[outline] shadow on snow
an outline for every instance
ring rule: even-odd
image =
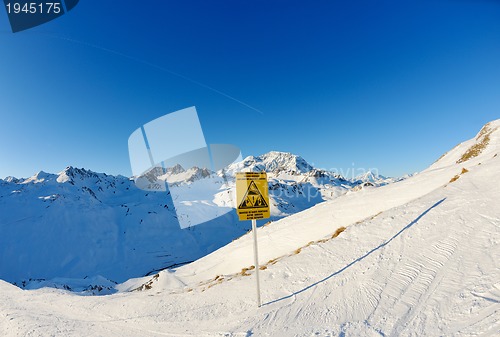
[[[443,198],[430,207],[421,214],[411,222],[404,227],[392,237],[383,243],[369,251],[362,256],[353,261],[339,270],[320,280],[308,286],[289,295],[283,297],[263,304],[263,306],[271,304],[290,298],[308,290],[320,284],[341,273],[356,263],[361,261],[365,258],[370,255],[374,252],[384,247],[390,243],[394,239],[400,235],[416,223],[430,211],[434,208],[441,204],[446,198]]]

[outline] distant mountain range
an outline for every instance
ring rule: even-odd
[[[225,245],[249,230],[249,223],[238,221],[235,212],[231,212],[204,224],[183,230],[179,228],[172,201],[168,193],[143,191],[135,186],[133,179],[122,176],[114,176],[73,167],[69,167],[57,174],[40,172],[29,178],[8,177],[0,182],[0,278],[20,285],[30,279],[77,278],[93,277],[99,275],[118,282],[195,260]],[[370,171],[355,179],[347,179],[336,173],[314,168],[299,156],[281,152],[270,152],[260,156],[249,156],[242,161],[228,166],[225,172],[229,176],[240,171],[268,171],[272,221],[301,211],[321,202],[365,188],[372,188],[399,180],[376,175]],[[193,188],[195,182],[215,173],[199,168],[183,168],[179,166],[156,173],[159,177],[175,184],[175,188]],[[214,209],[221,205],[234,207],[229,191],[222,189],[213,198]],[[221,171],[214,175],[221,176]]]

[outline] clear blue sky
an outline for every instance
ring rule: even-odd
[[[421,170],[459,142],[473,137],[484,123],[500,117],[500,2],[491,0],[337,1],[185,1],[107,1],[85,0],[61,18],[27,31],[14,34],[10,32],[5,10],[0,7],[0,176],[27,177],[40,170],[57,172],[71,165],[108,173],[130,175],[127,142],[129,135],[142,124],[170,112],[193,105],[197,108],[208,143],[238,144],[244,155],[257,155],[273,150],[292,152],[321,168],[377,168],[381,174],[396,176]],[[260,113],[203,86],[175,75],[172,71],[231,96],[261,111]]]

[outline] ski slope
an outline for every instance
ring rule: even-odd
[[[488,123],[475,138],[456,147],[426,170],[405,180],[381,187],[349,193],[258,229],[263,307],[257,308],[253,265],[252,236],[247,235],[190,264],[149,277],[130,280],[118,286],[119,293],[107,296],[82,296],[62,290],[47,288],[26,292],[0,280],[0,336],[32,335],[37,336],[71,335],[90,336],[452,336],[498,336],[500,331],[500,185],[498,178],[500,170],[500,120]],[[332,237],[339,227],[347,228],[336,237]]]
[[[185,170],[181,167],[171,167],[166,175],[162,169],[151,172],[170,183],[169,192],[153,192],[139,189],[132,179],[121,176],[114,176],[69,166],[57,174],[39,172],[28,179],[7,178],[0,181],[0,279],[19,285],[26,289],[50,285],[74,289],[79,288],[84,279],[100,276],[109,280],[98,284],[107,288],[109,283],[123,282],[133,277],[148,275],[162,269],[191,262],[229,243],[249,230],[249,222],[239,222],[234,208],[234,184],[225,185],[223,170],[209,177],[207,170],[196,168]],[[390,183],[395,180],[371,174],[350,181],[335,173],[313,168],[302,158],[293,154],[274,151],[260,156],[250,157],[229,167],[227,177],[234,176],[234,172],[243,170],[256,172],[267,171],[269,180],[271,215],[275,220],[301,211],[325,200],[331,200],[355,188],[362,189],[366,182],[376,186]],[[186,216],[181,223],[198,223],[203,219],[208,220],[202,225],[182,230],[178,216]],[[184,201],[174,204],[172,196]]]

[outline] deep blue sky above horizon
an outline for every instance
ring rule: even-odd
[[[242,149],[243,156],[260,154],[273,150],[290,152],[300,155],[315,166],[351,173],[347,170],[376,168],[381,174],[395,176],[422,170],[458,143],[473,137],[486,122],[500,118],[500,0],[365,1],[162,1],[120,2],[83,0],[70,12],[56,20],[24,32],[11,33],[4,8],[0,8],[0,178],[7,176],[27,177],[40,170],[58,172],[70,165],[113,174],[131,175],[126,141],[132,132],[145,123],[170,112],[196,105],[207,143],[233,143]]]

